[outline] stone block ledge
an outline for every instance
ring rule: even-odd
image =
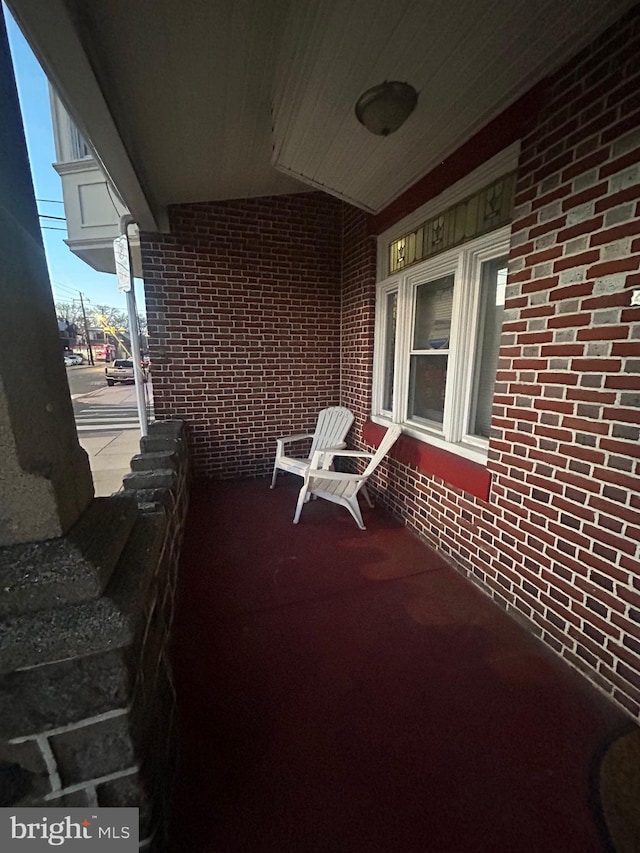
[[[41,665],[0,676],[0,738],[10,739],[32,735],[80,722],[86,718],[93,718],[117,708],[125,708],[129,701],[129,676],[127,649],[115,649],[109,652],[100,652]]]
[[[135,455],[131,460],[131,468],[133,472],[146,472],[156,470],[177,470],[179,466],[179,458],[177,453],[171,450],[165,450],[163,451],[143,453]]]
[[[152,423],[124,483],[125,489],[112,497],[96,499],[72,531],[63,538],[0,550],[0,783],[6,806],[128,805],[140,807],[144,849],[164,850],[177,755],[175,699],[169,649],[180,552],[189,501],[190,469],[188,435],[184,422],[173,420]]]
[[[149,576],[155,572],[164,535],[163,515],[158,513],[154,515],[139,516],[137,525],[129,539],[110,584],[102,596],[82,603],[75,602],[63,607],[11,616],[0,624],[0,674],[66,658],[119,648],[131,644],[140,619],[140,604],[148,598]]]
[[[149,489],[165,489],[174,490],[178,481],[178,475],[175,470],[169,469],[156,469],[150,470],[135,471],[124,476],[123,481],[123,486],[126,491],[133,491]]]
[[[53,661],[93,653],[127,645],[131,642],[132,635],[127,617],[114,602],[104,596],[92,601],[35,613],[9,617],[0,626],[0,673],[5,673]]]
[[[111,577],[135,523],[138,513],[136,502],[129,497],[114,496],[109,498],[96,498],[82,517],[66,536],[43,542],[15,545],[0,549],[0,619],[19,614],[30,613],[94,599],[102,594]]]
[[[174,452],[178,449],[183,448],[186,452],[186,429],[183,421],[177,420],[162,420],[152,422],[149,427],[147,436],[142,436],[140,443],[141,450],[143,455],[150,453]]]

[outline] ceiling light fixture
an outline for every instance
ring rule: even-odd
[[[373,134],[386,136],[396,131],[405,122],[416,106],[418,95],[415,89],[408,83],[396,81],[386,81],[381,84],[371,88],[362,94],[356,103],[355,112],[359,122]]]

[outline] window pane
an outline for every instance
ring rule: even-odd
[[[395,353],[396,330],[397,316],[397,302],[398,296],[397,292],[387,294],[386,302],[386,321],[384,351],[384,364],[383,409],[387,411],[392,411],[393,407],[394,381]]]
[[[74,160],[78,160],[93,156],[87,144],[74,123],[69,118],[71,134],[71,145],[72,157]]]
[[[416,295],[414,337],[413,348],[421,350],[430,349],[448,349],[449,343],[452,311],[454,275],[449,275],[440,279],[420,285],[416,288]]]
[[[446,379],[448,356],[444,354],[432,355],[415,355],[411,357],[410,366],[410,377],[408,417],[425,419],[442,424],[443,420]]]
[[[480,298],[479,331],[474,363],[473,391],[470,424],[470,433],[477,436],[489,438],[495,380],[503,319],[507,271],[507,256],[485,262],[482,266]]]

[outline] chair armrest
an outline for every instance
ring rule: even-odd
[[[286,443],[291,443],[313,438],[313,434],[304,433],[306,434],[294,434],[281,437],[276,440],[277,442],[276,457],[285,456],[284,447]]]
[[[306,473],[305,478],[310,479],[342,481],[362,481],[366,479],[362,474],[357,474],[338,472],[325,469],[315,469],[309,468]]]
[[[294,434],[286,436],[280,437],[276,441],[284,443],[298,441],[313,438],[313,434],[303,433],[305,434]]]
[[[328,448],[326,448],[321,451],[317,452],[331,452],[336,455],[347,457],[359,457],[372,458],[373,454],[369,452],[352,450]]]
[[[332,448],[324,448],[320,450],[316,450],[313,455],[310,465],[311,470],[320,470],[325,468],[326,462],[322,462],[322,458],[325,454],[329,454],[332,460],[334,456],[372,458],[373,454],[367,452],[341,449],[341,447],[334,447]]]

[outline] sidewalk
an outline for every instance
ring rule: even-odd
[[[96,496],[108,496],[121,489],[123,477],[130,472],[130,461],[133,456],[140,452],[140,431],[136,429],[126,429],[117,431],[102,431],[89,434],[79,433],[79,442],[88,455],[93,478]]]
[[[130,459],[140,452],[140,443],[141,433],[139,428],[115,429],[98,429],[78,433],[79,442],[88,455],[93,478],[96,496],[107,496],[122,489],[122,479],[130,470]],[[105,398],[105,403],[130,404],[136,406],[136,393],[134,385],[122,385],[116,388],[102,388],[82,394],[74,395],[74,399],[83,401],[100,402]]]

